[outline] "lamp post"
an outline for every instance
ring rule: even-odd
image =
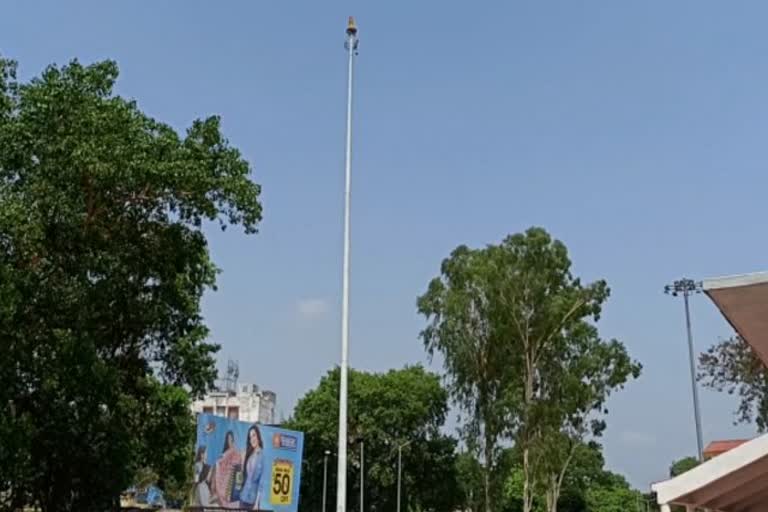
[[[328,449],[324,453],[324,464],[323,481],[322,504],[322,512],[326,512],[327,494],[327,480],[328,462],[328,458],[331,453]]]
[[[350,17],[346,33],[346,47],[348,54],[347,110],[346,123],[345,187],[344,204],[344,231],[343,254],[342,300],[341,358],[340,371],[339,406],[338,448],[337,483],[337,512],[346,512],[347,474],[347,421],[349,330],[349,293],[350,271],[350,211],[351,203],[352,105],[354,59],[357,52],[358,43],[357,28],[354,18]]]
[[[410,444],[413,441],[408,441],[398,445],[398,464],[397,487],[397,512],[401,512],[401,491],[402,469],[402,449]]]
[[[364,479],[365,471],[364,444],[364,440],[361,436],[359,439],[360,445],[360,512],[364,512]]]
[[[702,288],[701,282],[696,282],[690,279],[684,278],[669,285],[665,285],[664,292],[675,297],[679,295],[683,295],[689,353],[689,359],[692,389],[694,410],[694,415],[697,440],[698,458],[701,463],[704,460],[703,453],[703,445],[702,430],[698,389],[696,378],[696,365],[690,314],[689,297],[692,294],[701,292]]]

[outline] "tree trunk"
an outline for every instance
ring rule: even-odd
[[[548,512],[557,512],[557,506],[565,475],[569,467],[575,453],[577,446],[574,442],[569,451],[569,453],[559,473],[559,474],[554,473],[550,475],[550,479],[548,493]]]
[[[490,495],[490,469],[486,466],[485,470],[484,481],[485,512],[491,512]]]
[[[491,474],[493,467],[492,441],[489,434],[487,432],[487,423],[485,427],[486,432],[485,439],[484,455],[485,459],[484,491],[485,503],[485,512],[491,512],[492,508],[490,495],[491,495],[490,489],[491,485]]]
[[[524,475],[523,494],[523,512],[531,512],[533,503],[533,482],[532,473],[530,465],[530,455],[531,433],[528,412],[533,401],[534,368],[533,357],[529,352],[526,356],[526,370],[525,381],[524,400],[523,447],[523,471]]]
[[[553,474],[550,478],[550,483],[549,488],[547,492],[547,512],[557,512],[558,503],[561,484],[561,480],[558,476]]]
[[[523,492],[523,512],[531,512],[532,508],[531,492],[530,485],[530,479],[529,472],[530,474],[529,457],[529,448],[526,446],[523,451],[523,471],[524,475]]]

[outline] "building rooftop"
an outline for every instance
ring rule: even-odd
[[[733,439],[731,440],[718,440],[710,442],[704,449],[704,456],[706,460],[731,450],[743,444],[747,443],[750,439]]]

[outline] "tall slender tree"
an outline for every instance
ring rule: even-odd
[[[508,366],[512,347],[501,333],[500,323],[507,321],[506,314],[501,310],[496,263],[489,251],[476,251],[460,245],[441,265],[441,276],[431,281],[425,294],[418,299],[418,310],[430,320],[428,326],[420,333],[429,355],[440,354],[449,378],[449,390],[463,412],[462,434],[470,450],[480,452],[483,466],[483,501],[486,512],[493,511],[492,475],[500,454],[500,442],[508,426],[506,422],[505,392],[512,384],[514,377],[513,369]]]
[[[539,434],[531,447],[537,458],[537,477],[547,499],[548,512],[556,512],[565,476],[577,449],[586,442],[601,436],[606,427],[605,414],[605,402],[614,390],[623,387],[627,380],[638,377],[641,370],[639,363],[632,361],[623,345],[615,340],[604,341],[599,337],[596,327],[588,322],[582,321],[565,332],[557,353],[543,361],[538,370],[540,391],[536,399],[537,416],[535,420]]]
[[[430,283],[427,291],[418,301],[419,310],[429,320],[421,336],[428,352],[441,354],[454,398],[470,418],[465,424],[466,441],[481,446],[485,467],[486,510],[492,510],[490,483],[499,442],[504,439],[514,441],[522,457],[523,488],[522,499],[524,512],[531,512],[536,491],[543,485],[551,495],[551,511],[556,510],[560,488],[575,447],[590,434],[598,436],[604,426],[598,417],[609,393],[640,373],[640,365],[630,359],[621,342],[601,340],[595,325],[610,291],[603,280],[585,286],[571,274],[571,263],[565,246],[540,228],[532,228],[524,233],[507,237],[501,244],[475,250],[460,246],[442,264],[441,275]]]

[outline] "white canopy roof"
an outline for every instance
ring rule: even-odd
[[[768,500],[768,433],[714,458],[670,480],[655,484],[651,487],[657,494],[658,504],[670,504],[693,505],[715,511],[730,512],[747,512],[768,510],[765,505]]]
[[[689,510],[694,506],[720,512],[747,512],[768,511],[768,433],[716,457],[677,477],[653,485],[652,489],[657,493],[657,502],[662,505],[674,504],[687,505]],[[753,348],[764,364],[768,365],[768,272],[704,280],[702,284],[703,289],[740,336]]]
[[[712,300],[736,331],[752,347],[763,362],[768,366],[768,272],[759,273],[703,280],[703,290]]]

